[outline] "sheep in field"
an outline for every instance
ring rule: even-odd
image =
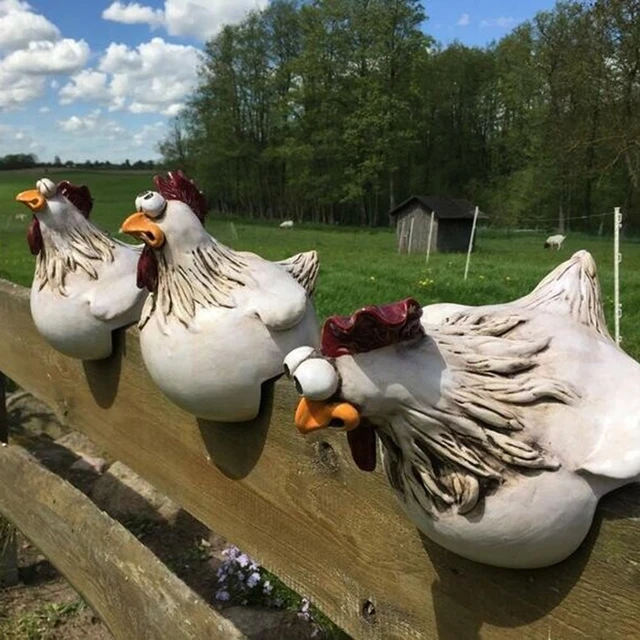
[[[555,247],[559,251],[562,246],[562,242],[563,243],[566,237],[565,235],[558,234],[550,236],[545,240],[544,247],[545,248]]]
[[[293,222],[292,220],[285,220],[278,226],[281,228],[292,228],[294,223]]]

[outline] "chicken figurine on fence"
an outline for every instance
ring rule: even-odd
[[[381,447],[383,467],[391,487],[409,517],[426,536],[447,549],[472,560],[501,567],[530,568],[554,565],[575,551],[589,531],[599,499],[611,490],[640,480],[640,365],[617,346],[606,329],[595,265],[590,254],[582,250],[550,273],[529,295],[510,303],[475,307],[432,305],[423,310],[413,298],[385,306],[364,307],[350,317],[330,317],[322,327],[321,348],[302,347],[287,355],[284,367],[302,396],[295,414],[296,426],[305,434],[330,426],[346,431],[353,459],[361,469],[371,471],[376,465],[377,439]]]
[[[131,246],[113,239],[89,220],[93,200],[87,186],[76,186],[65,180],[56,184],[47,177],[37,181],[36,189],[18,193],[16,200],[26,205],[34,214],[27,235],[30,252],[36,256],[35,272],[31,290],[30,305],[33,321],[40,334],[57,350],[70,357],[83,360],[100,360],[112,354],[112,330],[137,322],[146,297],[146,291],[140,291],[136,286],[136,267],[142,248]]]
[[[207,209],[204,196],[181,171],[154,178],[157,191],[142,192],[135,200],[136,211],[123,222],[121,230],[147,243],[138,266],[138,285],[151,291],[139,322],[142,358],[152,379],[172,402],[198,418],[228,422],[246,421],[256,417],[260,408],[263,383],[282,374],[284,356],[298,345],[318,343],[319,335],[317,318],[310,298],[314,288],[319,265],[316,251],[308,251],[279,262],[270,262],[253,253],[235,251],[219,242],[203,227]]]

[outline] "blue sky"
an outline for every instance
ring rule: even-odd
[[[494,40],[498,40],[512,30],[514,26],[533,17],[537,12],[552,9],[556,4],[555,0],[436,0],[423,2],[428,17],[423,30],[445,45],[457,39],[468,46],[485,46]]]
[[[136,2],[104,0],[0,0],[0,154],[33,152],[42,160],[51,161],[57,154],[64,160],[144,160],[158,158],[157,144],[164,136],[171,117],[178,113],[195,84],[199,52],[206,40],[216,34],[223,25],[238,22],[249,9],[266,7],[268,0],[140,0]],[[444,44],[457,40],[467,45],[482,46],[505,35],[517,24],[554,5],[550,0],[436,0],[424,3],[429,18],[424,25],[425,31]]]

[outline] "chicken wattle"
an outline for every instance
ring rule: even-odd
[[[22,192],[15,197],[33,212],[33,218],[28,230],[27,239],[31,253],[37,257],[30,299],[31,314],[39,333],[57,350],[71,357],[84,360],[95,360],[107,357],[112,353],[112,330],[137,322],[147,293],[136,288],[136,266],[142,249],[115,240],[88,219],[93,203],[88,187],[74,185],[65,180],[55,185],[48,177],[37,181],[36,189]]]
[[[308,433],[330,426],[347,430],[354,461],[361,469],[374,470],[377,439],[388,481],[407,514],[424,534],[451,551],[476,561],[503,567],[524,568],[547,566],[565,559],[582,543],[590,527],[599,498],[609,491],[640,480],[640,365],[615,345],[606,329],[595,265],[589,253],[581,250],[549,274],[529,295],[509,303],[476,307],[446,304],[421,308],[413,298],[382,307],[365,307],[349,318],[328,318],[322,329],[321,348],[300,347],[287,355],[284,366],[302,396],[294,418],[300,432]]]
[[[142,356],[150,376],[170,400],[193,415],[204,419],[233,422],[250,420],[259,414],[263,384],[283,373],[283,357],[300,344],[315,344],[318,339],[318,323],[310,297],[314,287],[318,269],[318,259],[315,250],[300,254],[279,262],[270,262],[253,253],[235,251],[214,239],[204,228],[206,205],[202,194],[191,180],[179,171],[155,179],[156,190],[143,193],[136,198],[136,211],[123,222],[121,230],[140,239],[147,245],[138,264],[138,285],[151,291],[139,324]]]

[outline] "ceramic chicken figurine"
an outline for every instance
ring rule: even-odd
[[[88,187],[74,185],[65,180],[55,185],[48,177],[37,181],[36,189],[22,192],[16,196],[16,200],[25,204],[34,214],[28,232],[28,242],[31,253],[36,256],[35,273],[31,289],[30,306],[33,320],[40,334],[57,350],[70,357],[85,360],[95,360],[107,357],[112,353],[112,330],[137,322],[147,294],[136,287],[136,267],[142,247],[134,247],[115,240],[88,220],[93,202]]]
[[[286,356],[285,367],[302,397],[294,417],[299,430],[306,434],[328,426],[346,430],[354,460],[363,470],[374,470],[377,437],[381,446],[383,467],[392,489],[409,517],[426,536],[453,552],[473,560],[502,567],[531,568],[552,565],[569,556],[584,539],[590,527],[598,500],[607,492],[640,479],[640,365],[616,346],[606,330],[595,266],[590,254],[582,250],[549,274],[530,295],[510,303],[486,306],[434,305],[423,310],[413,298],[386,306],[362,308],[351,317],[331,317],[323,325],[320,350],[302,346]]]
[[[261,384],[283,373],[283,358],[292,349],[303,344],[317,344],[319,324],[310,298],[319,268],[316,251],[299,254],[281,262],[270,262],[252,253],[234,251],[209,235],[204,226],[206,207],[203,195],[182,172],[155,177],[156,191],[145,192],[136,198],[136,212],[124,221],[121,230],[145,241],[146,246],[138,266],[138,283],[151,291],[139,322],[141,353],[150,376],[171,401],[197,417],[216,421],[235,422],[253,419],[260,412]]]

